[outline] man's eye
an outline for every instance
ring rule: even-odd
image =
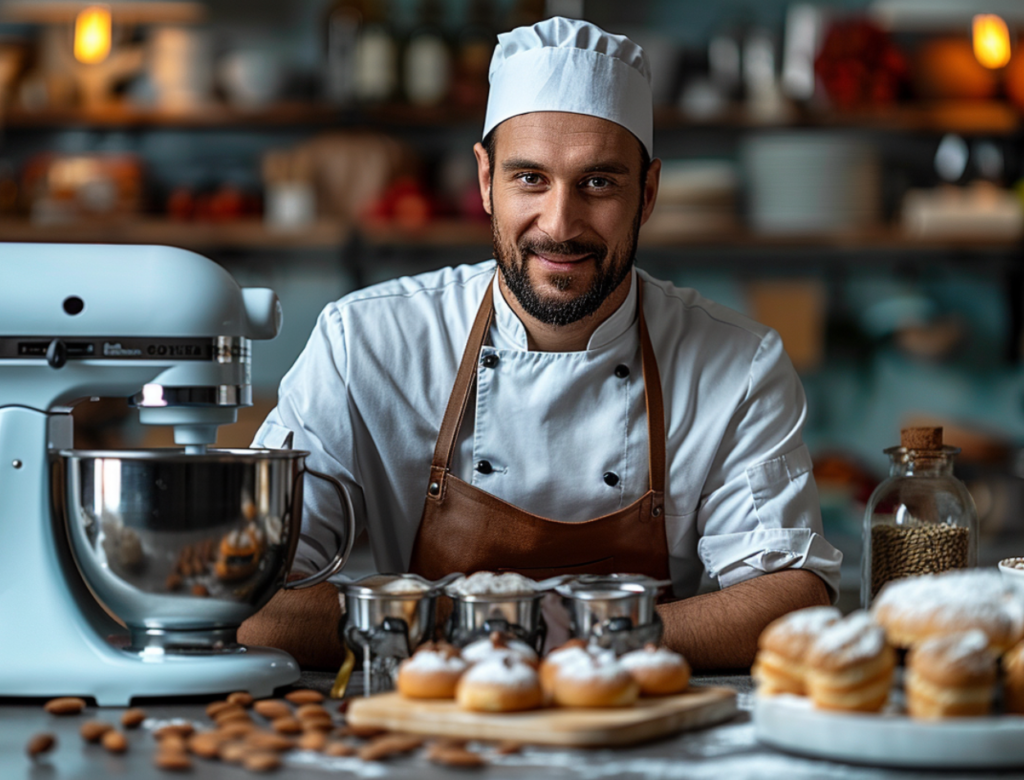
[[[613,182],[606,178],[602,177],[591,177],[586,179],[584,183],[587,188],[592,189],[604,189],[612,186]]]
[[[540,184],[542,180],[541,176],[536,173],[525,172],[525,173],[518,174],[517,178],[523,183],[531,186]]]

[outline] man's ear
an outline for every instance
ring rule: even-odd
[[[662,166],[662,161],[656,158],[652,160],[648,170],[643,196],[644,197],[641,224],[645,224],[653,211],[657,196],[660,182],[660,173]]]
[[[487,214],[491,215],[491,190],[492,182],[489,158],[486,150],[482,144],[478,142],[474,145],[473,150],[476,157],[478,169],[478,180],[483,207]]]

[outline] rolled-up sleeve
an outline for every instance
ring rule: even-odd
[[[811,457],[800,435],[806,412],[806,400],[799,380],[777,334],[770,330],[764,337],[751,364],[747,392],[730,419],[707,479],[697,517],[699,537],[698,552],[709,576],[716,578],[722,588],[768,573],[797,568],[814,572],[825,582],[834,602],[837,598],[842,555],[823,538],[818,492],[813,478]]]
[[[355,513],[357,536],[364,526],[366,512],[354,445],[355,436],[347,385],[347,359],[340,315],[335,304],[331,304],[321,314],[304,350],[281,382],[278,403],[256,434],[253,446],[280,450],[290,445],[294,449],[310,451],[305,463],[309,469],[331,475],[339,480],[351,499]],[[320,570],[332,559],[340,545],[345,543],[346,511],[333,486],[325,480],[307,474],[304,481],[303,521],[292,570],[309,573]]]

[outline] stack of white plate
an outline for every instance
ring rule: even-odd
[[[741,151],[741,158],[747,180],[750,224],[755,231],[766,233],[813,233],[844,232],[877,224],[880,210],[880,168],[875,149],[864,139],[845,132],[817,131],[788,131],[777,133],[764,133],[745,138]]]

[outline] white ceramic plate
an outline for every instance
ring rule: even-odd
[[[954,718],[937,721],[914,720],[903,714],[872,714],[836,713],[815,709],[807,698],[788,695],[770,697],[755,696],[754,716],[755,734],[761,742],[786,751],[814,757],[875,766],[927,768],[991,768],[1024,767],[1024,717],[1012,715],[970,718]]]

